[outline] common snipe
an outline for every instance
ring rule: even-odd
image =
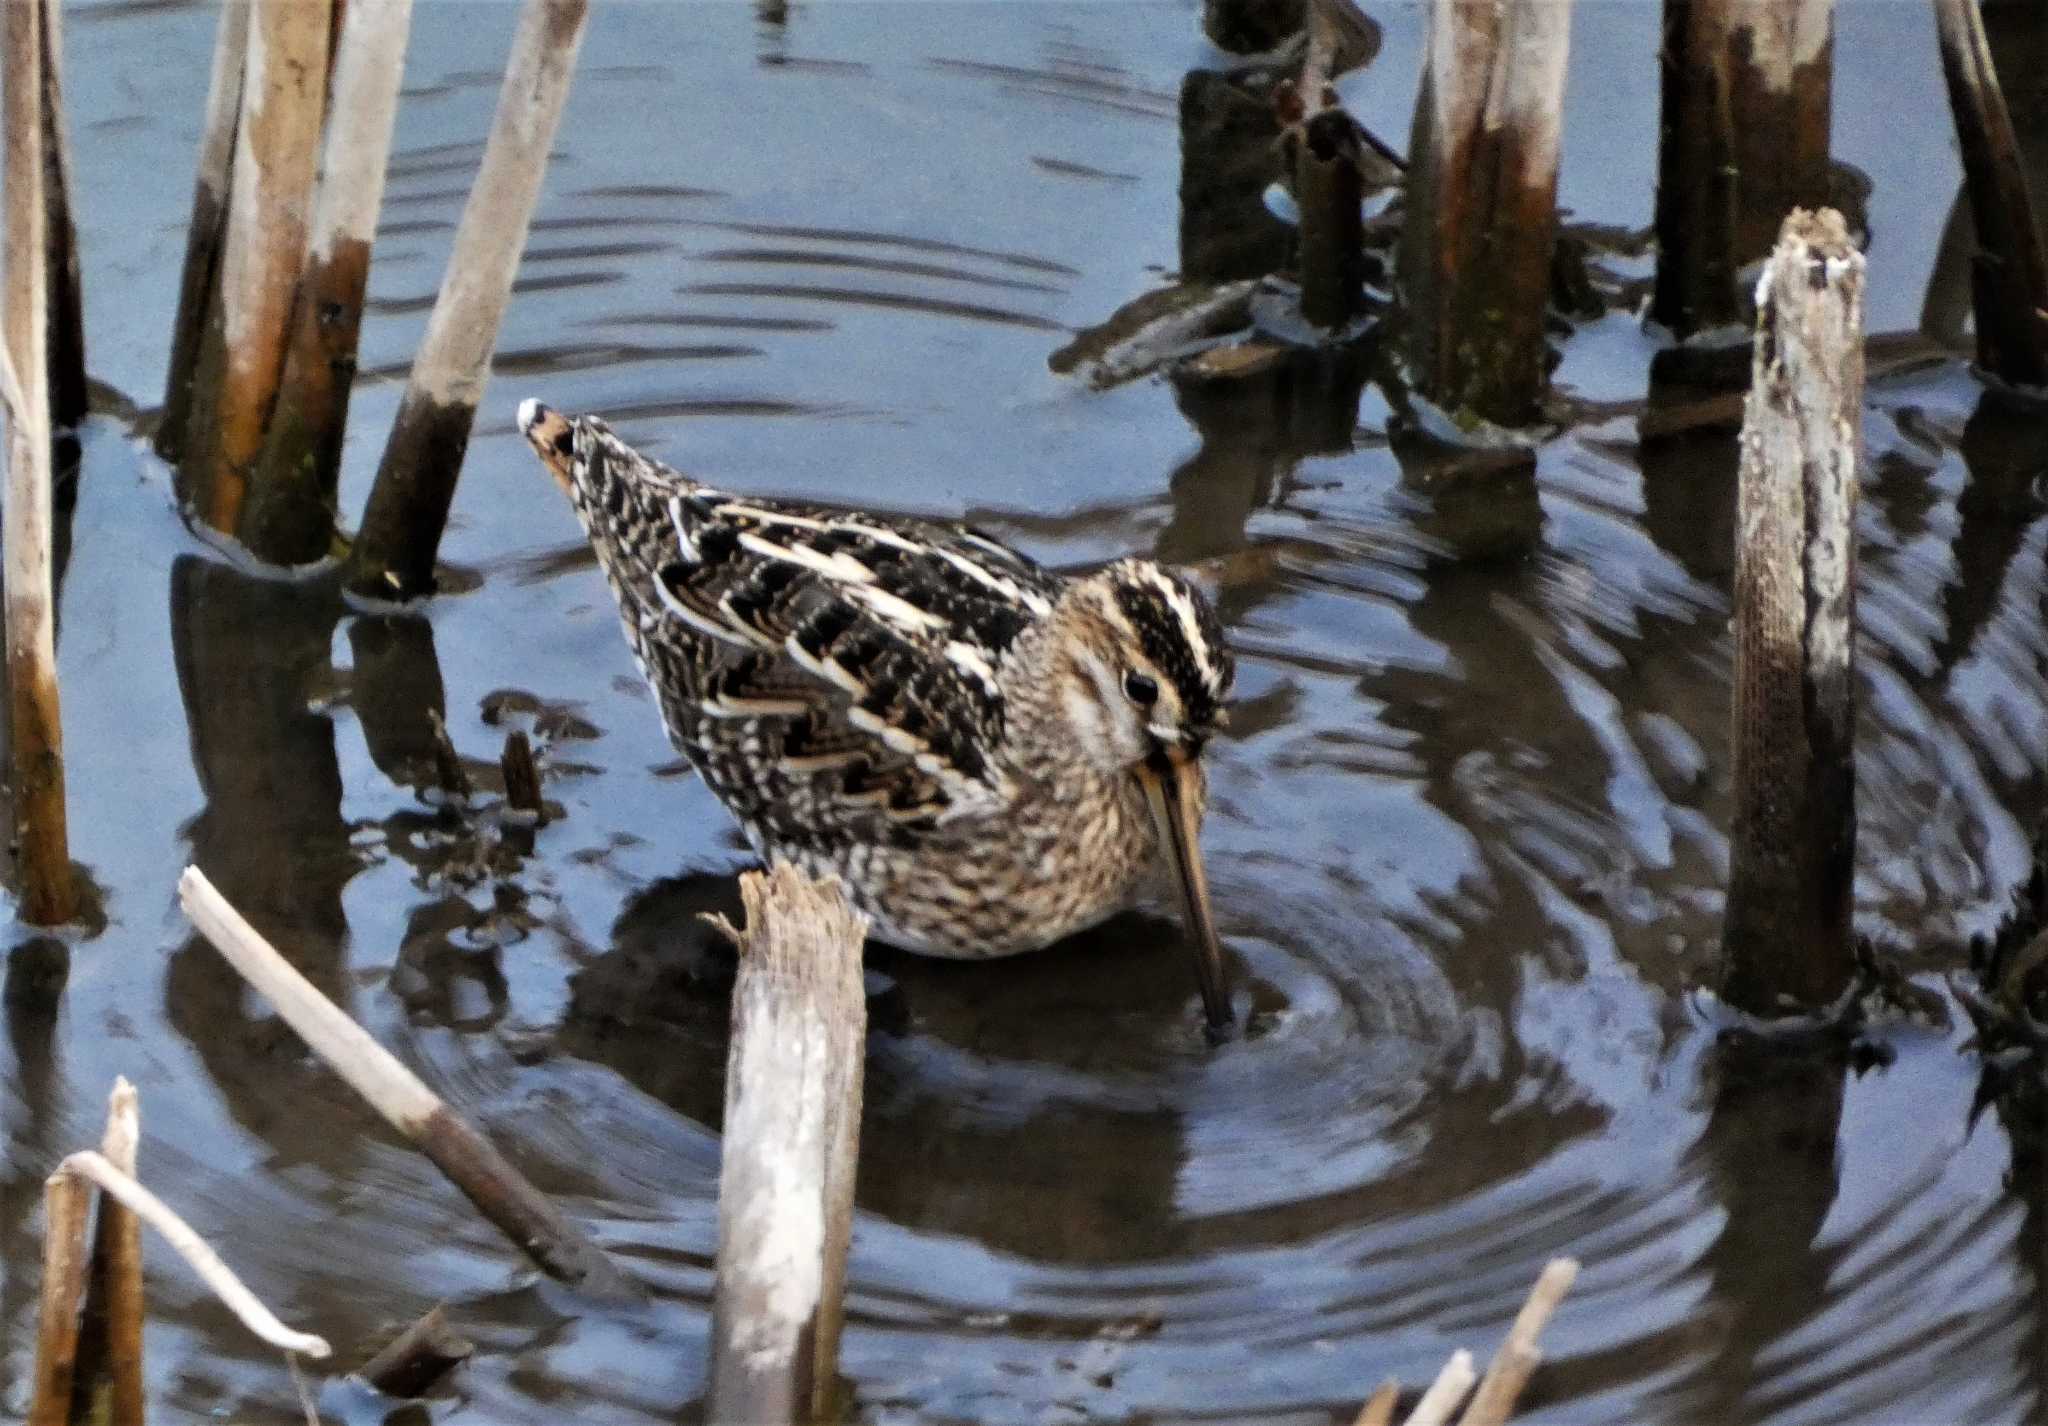
[[[758,854],[838,876],[884,940],[928,955],[988,958],[1042,948],[1125,907],[1164,849],[1188,916],[1206,1015],[1214,1028],[1231,1022],[1225,975],[1197,839],[1207,797],[1201,752],[1221,718],[1234,667],[1215,617],[1198,591],[1153,563],[1129,558],[1083,577],[1063,578],[968,527],[867,516],[720,493],[630,449],[595,417],[570,418],[530,399],[520,407],[519,426],[573,504],[616,597],[628,640],[659,701],[669,736],[736,818]]]

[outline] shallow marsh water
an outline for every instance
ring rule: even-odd
[[[104,894],[106,929],[64,944],[17,931],[7,971],[11,1142],[0,1206],[1,1408],[24,1409],[42,1176],[63,1151],[93,1141],[113,1075],[141,1086],[147,1174],[289,1319],[331,1336],[348,1366],[438,1299],[480,1346],[436,1421],[665,1423],[695,1410],[708,1325],[725,1006],[695,909],[721,903],[745,857],[721,810],[667,750],[568,511],[510,429],[522,396],[609,414],[632,440],[727,486],[973,519],[1059,564],[1144,551],[1217,569],[1241,675],[1233,727],[1216,749],[1209,863],[1252,1032],[1206,1048],[1172,921],[1135,915],[1046,956],[968,968],[879,954],[844,1369],[868,1421],[1343,1420],[1382,1377],[1423,1381],[1454,1347],[1492,1348],[1546,1256],[1575,1253],[1587,1270],[1551,1329],[1533,1422],[2028,1422],[2048,1410],[2048,1192],[1991,1113],[1970,1124],[1977,1075],[1960,1027],[1884,1026],[1889,1065],[1729,1088],[1685,988],[1711,953],[1726,864],[1732,440],[1638,441],[1653,340],[1625,311],[1579,327],[1557,376],[1579,419],[1541,452],[1535,491],[1497,502],[1516,550],[1463,560],[1439,493],[1403,476],[1371,389],[1356,413],[1184,396],[1157,380],[1096,394],[1049,374],[1046,355],[1176,268],[1177,94],[1189,69],[1218,66],[1187,4],[598,5],[445,549],[462,590],[400,620],[352,615],[320,584],[271,584],[231,567],[185,532],[124,411],[159,395],[213,16],[199,5],[79,1],[67,33],[93,375],[109,389],[87,442],[60,618],[75,853]],[[1999,417],[1958,357],[1916,338],[1874,352],[1863,516],[1860,923],[1934,985],[2024,872],[2048,739],[2040,423]],[[518,1162],[656,1289],[646,1311],[590,1314],[532,1277],[423,1162],[359,1108],[185,931],[172,884],[191,859],[436,1088],[492,1125]],[[349,444],[344,509],[359,509],[488,121],[512,7],[448,2],[419,10]],[[1841,10],[1835,153],[1871,176],[1871,330],[1917,324],[1958,180],[1925,7],[1868,0]],[[1562,198],[1577,220],[1640,229],[1653,201],[1657,7],[1581,0]],[[166,1419],[295,1420],[284,1370],[152,1248],[149,1381]],[[1421,30],[1414,5],[1372,5],[1385,46],[1346,97],[1382,135],[1403,140]],[[495,753],[509,725],[536,731],[557,815],[525,854],[490,816]],[[477,808],[450,812],[421,796],[429,706],[475,765]],[[331,1419],[381,1417],[336,1386]]]

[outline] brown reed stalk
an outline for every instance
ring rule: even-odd
[[[1464,425],[1477,420],[1510,427],[1533,420],[1547,377],[1546,315],[1556,224],[1555,198],[1571,5],[1568,0],[1431,0],[1424,73],[1411,143],[1408,209],[1398,261],[1409,365],[1420,393]]]
[[[76,1379],[80,1302],[84,1291],[87,1265],[86,1236],[93,1195],[92,1184],[60,1170],[46,1181],[44,1238],[35,1365],[27,1426],[69,1426]]]
[[[141,1219],[113,1195],[101,1195],[98,1206],[79,1344],[75,1394],[86,1399],[85,1419],[109,1426],[143,1426],[146,1410],[142,1376],[144,1300],[142,1272]],[[109,1163],[132,1178],[136,1176],[140,1128],[138,1096],[131,1082],[119,1077],[110,1096],[108,1120],[100,1152]]]
[[[1817,207],[1828,199],[1834,0],[1665,0],[1661,127],[1656,214],[1659,259],[1651,316],[1681,338],[1748,320],[1749,295],[1740,290],[1739,272],[1769,254],[1784,216],[1795,207]]]
[[[283,566],[310,563],[328,555],[334,545],[337,484],[371,254],[381,203],[413,0],[355,0],[341,11],[328,108],[326,140],[306,262],[293,314],[282,379],[241,522],[240,539],[257,557]]]
[[[707,1420],[804,1421],[826,1417],[836,1380],[862,1091],[867,1016],[860,959],[868,920],[850,906],[836,880],[815,881],[778,861],[768,872],[742,876],[745,931],[724,927],[740,949],[727,1075],[719,1201],[720,1215]]]
[[[1935,0],[1934,6],[1944,74],[1957,129],[1977,243],[1971,264],[1978,364],[2007,383],[2036,388],[2048,386],[2048,262],[2010,115],[2002,92],[1979,10],[1974,0]]]
[[[41,7],[45,0],[15,0],[0,6],[0,84],[4,84],[4,107],[0,107],[0,150],[4,150],[4,191],[0,191],[0,231],[8,255],[0,297],[0,352],[5,358],[4,402],[9,408],[6,519],[0,523],[0,561],[5,563],[5,626],[11,720],[10,766],[23,921],[44,926],[68,921],[77,911],[77,887],[69,858],[60,709],[54,650],[51,447],[47,379],[46,236]]]
[[[389,1123],[418,1147],[481,1212],[550,1276],[599,1297],[632,1298],[641,1295],[633,1283],[468,1121],[460,1116],[291,965],[225,899],[197,867],[187,867],[178,885],[185,914],[230,965],[268,1002],[317,1055]]]
[[[358,596],[383,601],[412,599],[433,591],[435,562],[497,336],[570,81],[587,14],[588,0],[526,0],[515,35],[491,131],[476,179],[455,236],[451,258],[368,500],[351,557],[349,589]]]
[[[41,98],[46,226],[49,379],[51,423],[55,429],[76,429],[88,409],[83,307],[76,230],[70,199],[71,154],[63,118],[61,0],[43,0]]]
[[[1838,999],[1851,981],[1855,808],[1854,512],[1862,451],[1864,262],[1838,213],[1794,211],[1764,271],[1752,378],[1740,447],[1735,594],[1734,800],[1722,994],[1733,1006],[1756,1015],[1823,1010]]]
[[[266,0],[252,8],[218,295],[204,323],[180,475],[180,493],[200,519],[222,534],[237,535],[251,467],[259,454],[281,379],[292,304],[304,257],[323,113],[331,0]]]
[[[206,318],[217,294],[248,39],[251,0],[222,0],[176,313],[163,407],[153,439],[158,456],[175,465],[182,460]]]

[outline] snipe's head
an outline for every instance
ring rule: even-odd
[[[1201,755],[1223,717],[1235,666],[1215,615],[1202,595],[1183,579],[1146,560],[1123,560],[1075,582],[1064,592],[1051,622],[1056,632],[1044,673],[1054,712],[1076,749],[1102,773],[1133,777],[1145,793],[1170,870],[1180,889],[1197,955],[1197,971],[1209,1024],[1218,1031],[1231,1022],[1224,966],[1199,848],[1199,829],[1207,798]]]

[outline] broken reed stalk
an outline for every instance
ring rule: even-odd
[[[486,148],[455,237],[450,261],[376,475],[352,553],[349,589],[358,596],[383,601],[414,599],[433,591],[434,565],[495,344],[566,95],[587,16],[588,0],[525,0]]]
[[[1465,426],[1480,421],[1511,427],[1534,419],[1547,374],[1546,316],[1557,221],[1555,199],[1570,18],[1570,0],[1431,0],[1424,69],[1411,144],[1408,208],[1398,260],[1410,372],[1421,394]]]
[[[1335,95],[1319,84],[1318,91],[1303,93],[1310,108],[1296,149],[1295,182],[1300,214],[1300,305],[1305,321],[1333,332],[1347,327],[1363,310],[1364,263],[1362,149],[1357,126],[1340,104],[1320,102]]]
[[[1353,1426],[1393,1426],[1393,1417],[1399,1398],[1399,1386],[1397,1381],[1390,1379],[1381,1385],[1365,1403],[1354,1421]]]
[[[474,1344],[454,1331],[448,1322],[445,1305],[437,1305],[379,1351],[360,1371],[361,1377],[380,1393],[398,1399],[415,1399],[426,1396],[442,1379],[474,1353]]]
[[[153,443],[159,457],[175,465],[182,460],[203,333],[218,282],[220,261],[226,231],[230,182],[244,72],[252,0],[222,0],[206,108],[163,405]]]
[[[287,0],[254,4],[249,24],[245,73],[217,295],[205,318],[180,470],[180,493],[200,520],[223,535],[238,534],[246,491],[282,377],[289,318],[304,257],[324,106],[331,0]]]
[[[537,827],[545,822],[545,806],[542,795],[540,777],[530,741],[524,731],[514,730],[507,735],[500,761],[507,814],[524,826]]]
[[[142,1377],[144,1298],[142,1278],[141,1220],[133,1211],[109,1194],[99,1199],[79,1347],[76,1391],[88,1395],[85,1418],[115,1426],[143,1426],[146,1408]],[[119,1077],[110,1096],[108,1120],[100,1152],[108,1162],[131,1178],[136,1176],[140,1132],[139,1101],[132,1083]]]
[[[1747,321],[1749,300],[1738,274],[1771,251],[1784,216],[1795,207],[1818,207],[1828,198],[1834,0],[1665,0],[1659,164],[1655,225],[1660,250],[1651,317],[1681,338]]]
[[[246,547],[259,558],[280,565],[302,565],[326,557],[334,545],[337,484],[373,241],[380,210],[413,0],[351,0],[342,16],[328,107],[327,135],[308,251],[293,314],[281,383],[238,534]]]
[[[73,1153],[61,1162],[51,1181],[66,1178],[97,1189],[131,1210],[186,1260],[210,1291],[235,1314],[248,1330],[273,1347],[321,1360],[332,1354],[324,1338],[287,1327],[246,1287],[205,1240],[147,1188],[95,1150]]]
[[[70,199],[71,153],[63,118],[61,0],[42,0],[42,65],[40,102],[43,132],[44,187],[50,420],[54,429],[74,429],[83,421],[88,405],[82,296],[76,230]]]
[[[89,1183],[60,1169],[45,1182],[45,1221],[35,1366],[27,1426],[68,1426],[75,1383],[79,1328],[79,1307],[86,1280],[86,1236],[93,1191]]]
[[[1478,1378],[1470,1352],[1461,1348],[1454,1352],[1404,1422],[1404,1426],[1448,1426],[1456,1409]]]
[[[388,1122],[421,1150],[480,1212],[551,1277],[595,1296],[629,1300],[641,1294],[623,1272],[475,1129],[294,968],[225,899],[197,867],[187,867],[178,884],[181,904],[192,923],[323,1061]]]
[[[1944,76],[1956,125],[1977,241],[1970,265],[1979,366],[1995,377],[2017,386],[2048,387],[2048,262],[2012,124],[1975,0],[1934,0]]]
[[[1864,263],[1837,212],[1797,210],[1787,218],[1759,290],[1758,331],[1740,449],[1735,596],[1734,804],[1722,995],[1738,1009],[1762,1016],[1829,1007],[1850,983],[1853,961],[1851,912],[1855,838],[1854,726],[1854,512],[1862,445]]]
[[[1542,1358],[1539,1344],[1540,1334],[1579,1275],[1579,1263],[1567,1257],[1548,1261],[1531,1290],[1500,1348],[1496,1351],[1470,1403],[1459,1420],[1459,1426],[1504,1426]]]
[[[835,1385],[861,1107],[866,1020],[861,954],[868,924],[834,880],[815,881],[781,862],[741,878],[746,930],[724,927],[740,948],[726,1080],[719,1201],[720,1215],[707,1420],[794,1422],[825,1417]]]
[[[42,0],[12,0],[0,7],[0,84],[4,84],[4,107],[0,107],[0,149],[4,149],[4,189],[0,189],[0,232],[8,259],[0,292],[0,361],[7,373],[0,395],[9,409],[5,518],[0,524],[0,563],[4,563],[5,636],[11,720],[10,766],[20,889],[19,916],[29,924],[52,925],[71,920],[77,909],[77,888],[69,857],[59,694],[55,671],[52,548],[52,457],[47,379],[47,310],[42,97]]]

